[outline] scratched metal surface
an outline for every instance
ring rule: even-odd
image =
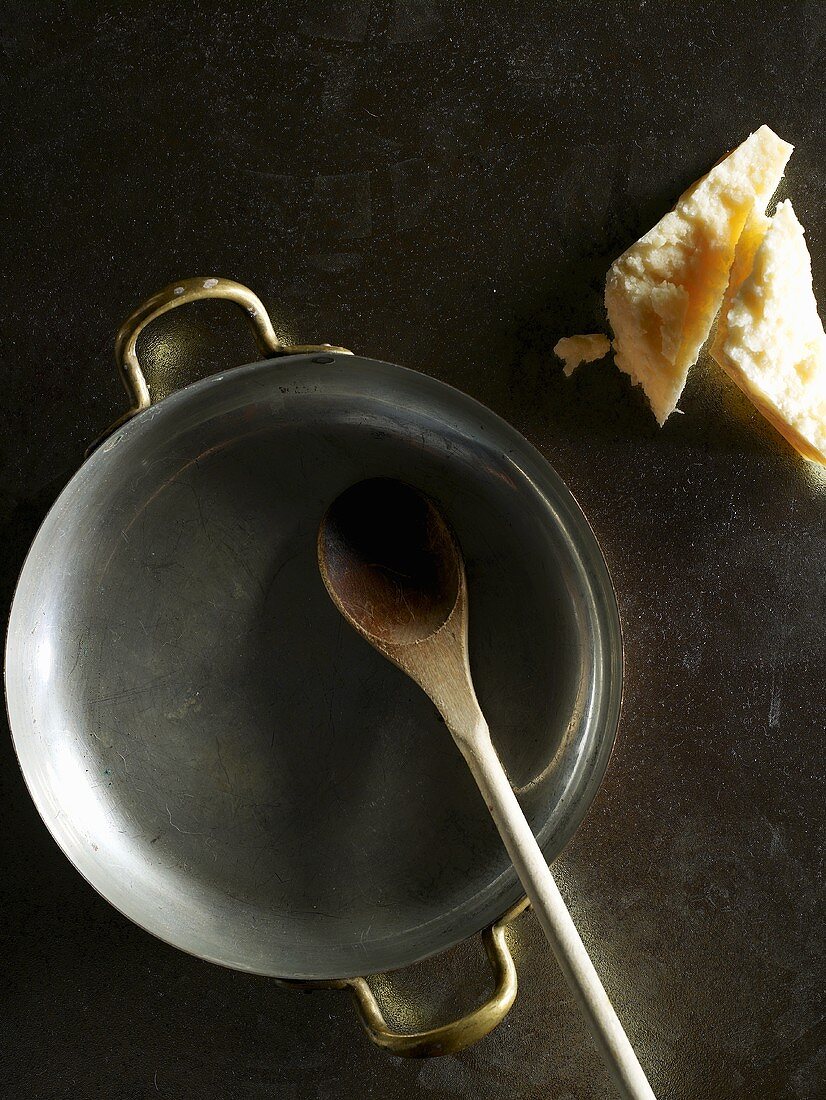
[[[96,450],[60,496],[29,551],[11,610],[6,653],[7,706],[19,762],[34,801],[63,852],[98,891],[135,923],[185,951],[245,971],[286,979],[332,979],[402,968],[472,937],[521,900],[520,886],[473,778],[426,694],[347,626],[324,588],[317,562],[317,532],[324,510],[344,489],[366,476],[400,476],[436,498],[460,541],[467,568],[471,660],[481,702],[514,789],[549,860],[560,853],[589,808],[610,759],[621,701],[621,646],[617,607],[597,544],[571,497],[541,457],[509,426],[470,398],[419,372],[342,353],[275,359],[208,376],[135,418]]]
[[[546,454],[580,500],[600,538],[617,586],[626,636],[627,692],[619,745],[594,810],[555,867],[581,929],[660,1098],[813,1099],[823,1093],[819,847],[824,711],[824,487],[708,364],[695,369],[677,416],[662,431],[611,366],[594,364],[566,382],[548,351],[560,334],[602,327],[600,287],[608,262],[659,217],[687,184],[762,121],[798,145],[786,178],[813,253],[816,286],[825,301],[823,9],[819,4],[518,3],[481,6],[425,1],[298,4],[199,4],[5,4],[0,23],[4,129],[12,149],[0,169],[4,211],[11,217],[3,236],[2,574],[6,602],[35,528],[89,441],[122,407],[109,353],[113,330],[136,301],[178,274],[222,272],[247,282],[265,298],[284,334],[331,341],[421,369],[465,389],[511,421]],[[423,1063],[394,1062],[366,1044],[340,994],[289,995],[258,978],[210,967],[160,944],[117,915],[72,871],[41,826],[4,738],[0,741],[3,850],[0,1076],[10,1096],[57,1097],[427,1097],[433,1100],[607,1098],[611,1089],[531,917],[513,931],[522,988],[512,1015],[494,1035],[464,1055]],[[194,308],[155,328],[144,352],[156,393],[249,358],[236,320],[222,307]],[[443,1016],[481,995],[486,979],[479,945],[469,944],[383,985],[388,1005],[403,1022]]]

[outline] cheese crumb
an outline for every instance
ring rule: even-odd
[[[676,407],[688,374],[708,336],[726,290],[737,242],[753,209],[761,213],[777,187],[793,147],[764,125],[690,188],[658,224],[614,262],[606,280],[605,302],[614,335],[616,365],[644,389],[658,422],[662,425]]]
[[[826,334],[819,316],[812,286],[811,263],[802,228],[789,201],[781,202],[773,219],[752,216],[738,246],[723,310],[711,354],[772,424],[803,456],[826,465]]]
[[[603,358],[609,353],[611,345],[607,337],[602,334],[586,334],[562,338],[558,341],[553,350],[555,355],[564,362],[563,372],[566,377],[570,377],[575,369],[583,363],[589,363]]]

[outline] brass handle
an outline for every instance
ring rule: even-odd
[[[87,450],[87,456],[120,426],[150,406],[151,398],[148,386],[137,356],[136,346],[139,335],[148,324],[170,310],[195,301],[211,298],[227,300],[235,303],[243,309],[252,328],[261,355],[270,357],[319,351],[336,351],[350,354],[346,349],[326,344],[318,345],[285,345],[278,339],[263,303],[249,288],[233,280],[215,277],[194,277],[169,284],[141,304],[121,325],[115,340],[116,365],[130,401],[130,407],[108,427]]]
[[[489,1034],[507,1015],[516,997],[518,980],[515,964],[505,938],[505,927],[528,906],[528,899],[523,899],[483,933],[483,942],[494,973],[495,985],[491,996],[481,1005],[461,1018],[431,1029],[409,1033],[394,1031],[388,1024],[366,978],[360,977],[320,982],[286,982],[282,984],[311,990],[322,988],[349,989],[354,997],[361,1021],[371,1041],[391,1054],[404,1057],[427,1057],[457,1053]]]

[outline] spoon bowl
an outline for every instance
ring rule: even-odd
[[[463,563],[456,539],[442,515],[431,500],[407,484],[388,478],[373,478],[355,484],[338,497],[329,508],[319,529],[318,552],[322,576],[333,599],[341,612],[364,636],[394,645],[411,645],[433,635],[445,624],[456,606],[463,583]]]

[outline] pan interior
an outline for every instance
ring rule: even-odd
[[[237,968],[295,978],[344,976],[402,966],[470,935],[516,900],[520,888],[473,781],[435,710],[420,690],[346,625],[323,588],[316,562],[316,529],[326,507],[346,486],[367,477],[400,477],[436,499],[457,533],[467,561],[472,666],[478,693],[503,762],[549,858],[558,852],[586,810],[605,768],[615,730],[620,688],[620,651],[616,608],[599,551],[572,498],[534,450],[491,413],[449,388],[400,368],[356,358],[329,357],[252,365],[184,390],[126,426],[83,466],[47,517],[27,560],[14,602],[7,649],[7,694],[18,756],[37,807],[66,855],[106,898],[143,927],[185,950]]]

